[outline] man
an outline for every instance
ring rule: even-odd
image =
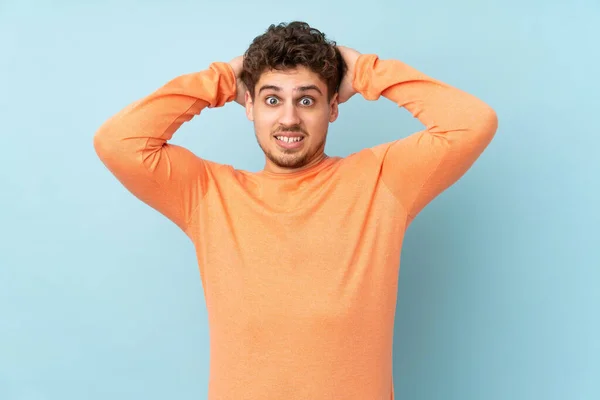
[[[423,208],[470,168],[497,132],[497,116],[489,106],[473,96],[434,79],[397,60],[382,60],[373,54],[362,54],[328,41],[322,33],[302,22],[273,26],[254,40],[245,54],[228,63],[214,62],[205,70],[175,78],[150,95],[134,103],[106,122],[95,135],[95,148],[103,163],[130,192],[177,224],[195,244],[207,307],[210,330],[209,400],[286,399],[388,400],[393,397],[392,366],[392,343],[400,253],[406,228]],[[168,142],[181,125],[206,108],[219,107],[234,100],[244,105],[266,160],[263,171],[252,173],[212,162]],[[329,157],[324,151],[328,127],[338,117],[338,106],[357,92],[370,101],[383,96],[410,111],[427,129],[344,157]]]

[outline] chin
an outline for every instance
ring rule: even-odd
[[[275,165],[281,168],[294,169],[300,168],[306,165],[308,160],[307,159],[306,154],[300,155],[301,154],[296,154],[290,157],[288,156],[275,156],[271,155],[269,158]]]

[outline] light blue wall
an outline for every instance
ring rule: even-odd
[[[497,111],[500,123],[496,138],[468,175],[425,209],[408,231],[403,254],[395,332],[394,371],[397,399],[524,400],[600,400],[600,240],[599,71],[600,5],[599,1],[474,1],[304,1],[284,6],[266,1],[122,1],[84,2],[0,0],[0,400],[206,399],[209,360],[207,315],[192,243],[172,223],[133,197],[111,176],[94,154],[91,138],[102,122],[121,108],[178,75],[205,68],[211,61],[226,61],[243,52],[251,40],[273,22],[304,19],[344,45],[385,58],[398,58],[430,75],[481,97]],[[242,108],[234,104],[206,112],[183,127],[173,140],[208,158],[254,171],[261,168],[264,160]],[[331,127],[327,150],[330,155],[343,155],[415,132],[422,125],[389,101],[368,102],[357,96],[341,107],[340,119]]]

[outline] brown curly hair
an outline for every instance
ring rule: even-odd
[[[327,85],[329,101],[339,89],[340,84],[346,70],[346,65],[334,41],[327,39],[325,34],[316,29],[309,26],[306,22],[295,21],[288,23],[281,23],[277,25],[271,25],[264,34],[256,37],[244,54],[243,69],[240,77],[248,89],[253,100],[255,93],[255,86],[264,70],[283,70],[299,66],[303,66],[319,75]]]

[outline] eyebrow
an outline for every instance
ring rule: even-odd
[[[303,85],[305,86],[300,86],[294,89],[300,92],[304,92],[312,90],[318,91],[317,92],[322,95],[322,93],[320,89],[315,85]],[[279,87],[275,85],[263,85],[259,90],[259,94],[264,90],[273,90],[277,92],[283,90]]]

